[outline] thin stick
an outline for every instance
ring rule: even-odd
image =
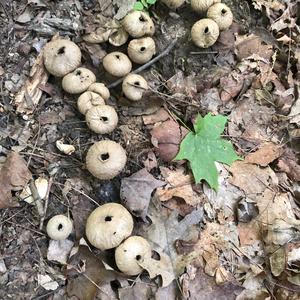
[[[45,198],[44,209],[43,214],[40,221],[39,229],[42,230],[47,211],[49,199],[50,191],[52,184],[52,182],[53,180],[51,176],[48,182],[48,185],[46,194]]]
[[[218,54],[218,51],[200,51],[198,52],[190,52],[191,55],[199,55],[214,54]]]
[[[146,69],[155,63],[163,57],[167,55],[173,49],[177,42],[177,39],[175,39],[165,50],[148,62],[138,68],[131,73],[139,73]],[[121,78],[107,86],[109,87],[107,88],[113,88],[121,84],[124,78]]]

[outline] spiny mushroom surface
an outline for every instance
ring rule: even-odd
[[[122,77],[126,75],[130,72],[132,68],[132,64],[128,57],[128,56],[121,52],[112,52],[106,55],[103,59],[103,66],[106,71],[112,75],[118,77]]]
[[[191,6],[192,10],[197,11],[195,12],[201,13],[206,12],[210,6],[214,4],[214,0],[191,0]]]
[[[85,115],[92,107],[100,105],[105,105],[105,102],[103,98],[98,94],[90,91],[86,91],[78,98],[77,103],[78,110],[83,114]]]
[[[97,105],[99,106],[94,106],[87,111],[86,116],[86,121],[89,128],[94,132],[100,134],[104,134],[112,132],[117,126],[118,122],[118,116],[114,108],[108,105]]]
[[[148,88],[148,84],[146,80],[140,75],[136,74],[128,74],[124,79],[122,85],[122,89],[125,96],[130,100],[134,101],[138,101],[142,99],[143,94]]]
[[[196,46],[203,48],[207,48],[213,45],[217,40],[219,36],[219,28],[217,24],[217,23],[210,19],[201,19],[194,24],[191,30],[191,34],[192,40]]]
[[[131,236],[116,248],[115,255],[115,260],[118,267],[120,271],[126,274],[131,276],[139,274],[143,270],[137,262],[142,262],[146,259],[151,258],[151,247],[147,240],[139,236]]]
[[[71,73],[70,73],[65,76],[64,77],[62,81],[62,86],[65,91],[71,94],[78,94],[83,92],[87,90],[90,85],[96,81],[96,77],[93,72],[92,72],[88,69],[81,67],[75,70]]]
[[[86,166],[89,172],[94,176],[100,179],[105,180],[111,179],[119,174],[125,166],[127,159],[126,153],[121,145],[113,141],[107,140],[96,142],[96,143],[90,147],[87,153],[86,160]]]
[[[207,17],[215,21],[218,25],[220,30],[224,30],[228,29],[231,25],[233,21],[233,15],[230,8],[226,5],[222,3],[216,3],[209,8],[207,12]]]
[[[105,250],[110,249],[116,247],[126,238],[131,235],[133,228],[133,219],[131,215],[126,208],[119,204],[115,203],[107,203],[95,209],[90,215],[87,220],[86,227],[86,236],[89,242],[95,247],[101,250]]]
[[[109,99],[110,95],[109,89],[102,83],[97,83],[97,82],[92,84],[88,87],[88,91],[90,91],[99,94],[106,102]]]
[[[80,65],[81,61],[81,52],[79,48],[76,44],[71,41],[62,39],[58,39],[50,42],[45,46],[43,55],[45,67],[49,73],[57,77],[62,77],[76,69]]]
[[[134,39],[128,44],[128,55],[130,59],[134,62],[138,64],[143,64],[147,62],[152,58],[156,51],[155,43],[153,39],[150,37],[144,37],[146,38]]]
[[[168,6],[168,7],[172,9],[176,9],[183,5],[183,2],[184,4],[185,0],[161,0],[161,2]]]
[[[153,22],[149,15],[142,11],[133,11],[128,14],[127,14],[123,20],[123,26],[124,28],[132,37],[137,38],[144,37],[142,36],[148,35],[152,36],[153,35],[155,31],[155,27]]]
[[[63,240],[67,238],[71,233],[73,228],[73,224],[71,220],[67,217],[63,215],[56,215],[49,220],[46,227],[46,230],[49,237],[54,240]]]

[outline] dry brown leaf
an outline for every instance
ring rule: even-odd
[[[294,152],[291,150],[287,150],[278,161],[277,166],[278,167],[280,171],[287,173],[287,174],[292,180],[297,182],[300,181],[300,166],[298,162],[298,159]]]
[[[133,215],[144,218],[146,217],[149,204],[153,191],[160,186],[165,185],[165,182],[156,179],[144,168],[129,177],[122,179],[121,184],[120,193],[120,197],[124,205],[130,210]]]
[[[281,146],[277,145],[273,143],[268,143],[268,142],[262,144],[257,151],[254,152],[249,154],[245,157],[245,162],[256,164],[262,166],[266,166],[282,155],[284,151]]]
[[[233,70],[229,75],[225,76],[220,79],[220,86],[221,88],[220,97],[223,102],[227,102],[238,96],[242,89],[244,85],[244,81],[245,79],[243,75],[238,72],[239,71]]]
[[[12,192],[22,190],[26,186],[28,182],[32,177],[31,173],[28,168],[25,161],[23,159],[18,153],[14,152],[10,152],[7,157],[5,162],[3,166],[0,170],[0,209],[9,207],[13,207],[19,204],[13,200],[12,196]]]
[[[161,202],[167,201],[175,197],[183,199],[186,203],[192,206],[196,206],[202,202],[203,198],[197,193],[193,190],[193,186],[194,180],[192,174],[184,175],[184,168],[179,168],[175,170],[171,170],[165,167],[160,167],[161,173],[168,183],[164,188],[158,188],[155,194],[158,200],[163,201]]]

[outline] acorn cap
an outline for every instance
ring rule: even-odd
[[[129,13],[128,13],[123,20],[123,25],[124,29],[133,37],[136,38],[144,37],[142,36],[148,35],[152,36],[153,35],[155,31],[155,27],[153,22],[149,15],[142,11],[133,11]]]
[[[125,166],[127,159],[126,153],[121,145],[113,141],[107,140],[97,142],[90,147],[87,153],[86,160],[86,166],[89,172],[94,176],[100,179],[105,180],[111,179],[118,175],[122,171]]]
[[[97,82],[92,84],[88,87],[88,91],[90,91],[99,94],[106,102],[109,99],[110,95],[109,89],[102,83],[97,83]]]
[[[210,6],[214,4],[214,0],[191,0],[191,7],[195,12],[202,13],[207,11]]]
[[[81,52],[79,48],[76,44],[71,41],[62,39],[51,41],[44,46],[44,51],[43,55],[45,67],[49,73],[57,77],[62,77],[76,69],[81,63]]]
[[[96,81],[96,78],[93,72],[85,68],[80,67],[75,70],[71,73],[70,73],[65,76],[64,77],[62,81],[62,86],[65,91],[71,94],[78,94],[83,92],[87,90],[90,85]]]
[[[133,228],[133,219],[131,215],[126,208],[119,204],[115,203],[107,203],[95,209],[90,215],[87,220],[86,227],[86,236],[89,242],[95,247],[101,250],[105,250],[110,249],[116,247],[126,238],[131,235]]]
[[[126,75],[130,72],[132,68],[132,64],[128,57],[128,56],[121,52],[112,52],[108,54],[103,58],[103,66],[106,71],[112,75],[118,77],[122,77]]]
[[[89,128],[94,132],[100,134],[104,134],[112,132],[117,126],[118,122],[118,116],[115,110],[112,106],[106,105],[97,105],[99,106],[94,106],[87,111],[86,116],[86,122]]]
[[[138,101],[142,99],[143,95],[143,94],[148,88],[148,84],[146,80],[140,75],[136,74],[128,74],[124,79],[122,85],[122,90],[127,99],[134,101]]]
[[[129,58],[134,62],[138,64],[143,64],[149,61],[153,56],[156,52],[156,49],[154,40],[150,37],[144,37],[146,38],[135,39],[131,40],[129,44],[128,45],[128,50],[127,50]]]
[[[201,19],[194,24],[191,30],[191,34],[192,40],[196,46],[203,48],[207,48],[213,45],[217,40],[219,36],[219,28],[217,24],[217,23],[210,19]]]
[[[117,247],[115,253],[115,260],[118,267],[120,271],[128,275],[136,275],[142,272],[142,269],[138,263],[150,258],[152,253],[151,247],[147,240],[139,236],[132,236],[127,238],[124,242]]]
[[[215,21],[218,25],[220,30],[224,30],[228,29],[231,25],[233,21],[233,15],[230,8],[226,5],[222,3],[216,3],[209,8],[207,12],[207,17]]]
[[[83,114],[85,115],[92,107],[100,105],[105,105],[105,102],[103,98],[98,94],[90,91],[86,91],[78,98],[77,103],[78,110]]]
[[[165,4],[167,6],[172,9],[176,9],[183,5],[183,2],[184,4],[185,0],[161,0],[161,2]]]
[[[56,215],[49,220],[46,227],[46,230],[49,237],[54,240],[63,240],[67,238],[71,233],[73,228],[73,222],[67,217],[63,215]]]

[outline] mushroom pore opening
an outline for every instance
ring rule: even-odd
[[[59,231],[63,229],[63,225],[60,223],[57,228]]]
[[[139,81],[135,81],[134,84],[135,85],[140,86],[140,82]]]
[[[142,52],[146,50],[146,46],[145,48],[144,46],[140,48],[141,53]]]
[[[108,222],[112,221],[112,216],[106,216],[105,219],[106,222]]]
[[[65,47],[64,46],[60,48],[59,48],[57,52],[58,55],[64,54],[65,52]]]
[[[136,261],[137,259],[139,261],[142,257],[140,256],[142,255],[136,255],[135,259],[136,257]]]
[[[79,76],[83,73],[79,70],[77,71],[76,72],[76,76]]]
[[[102,153],[100,156],[100,160],[103,161],[107,161],[108,160],[110,156],[109,157],[109,153]]]
[[[204,33],[207,34],[209,31],[209,27],[207,25],[204,29]]]
[[[104,122],[108,122],[108,118],[105,116],[101,116],[100,119],[100,121]]]
[[[139,17],[139,21],[142,22],[146,22],[146,20],[142,15]]]
[[[222,15],[225,15],[227,11],[226,9],[222,9],[221,11]]]
[[[120,59],[120,55],[116,55],[114,56],[118,59]]]

